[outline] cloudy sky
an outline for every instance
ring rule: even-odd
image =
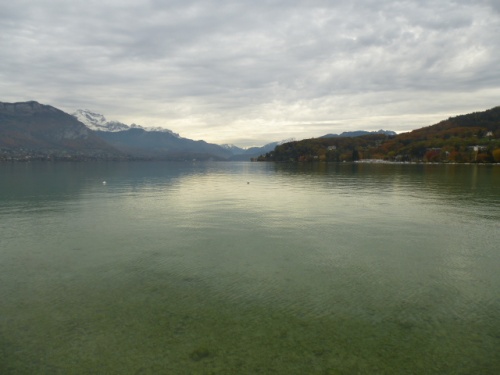
[[[432,124],[451,116],[500,106],[500,0],[412,0],[402,1],[368,0],[303,1],[285,0],[98,0],[0,0],[0,101],[11,102],[34,100],[57,107],[69,113],[81,108],[104,114],[110,120],[169,128],[184,137],[218,143],[232,143],[242,146],[258,145],[287,138],[301,139],[352,130],[390,129],[401,132]]]

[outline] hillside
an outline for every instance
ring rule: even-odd
[[[97,135],[117,149],[127,154],[140,158],[148,158],[178,160],[189,160],[193,159],[202,160],[208,159],[225,160],[231,156],[231,152],[218,145],[208,143],[204,141],[196,141],[189,139],[180,137],[169,132],[151,131],[147,131],[141,128],[132,128],[128,130],[113,132],[97,131]]]
[[[49,105],[43,105],[34,101],[18,103],[6,103],[0,102],[0,159],[73,159],[77,158],[86,159],[90,158],[111,159],[124,157],[121,153],[99,137],[72,116]]]
[[[384,134],[373,134],[357,137],[316,138],[287,143],[276,147],[273,151],[261,156],[256,160],[263,161],[354,161],[362,159],[379,159],[393,161],[455,162],[500,162],[500,107],[496,107],[489,110],[449,118],[434,125],[393,136]]]

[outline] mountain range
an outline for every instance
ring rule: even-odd
[[[136,124],[129,125],[116,121],[108,121],[103,115],[87,110],[78,110],[71,115],[49,105],[41,104],[35,101],[11,103],[0,102],[0,160],[50,159],[81,160],[93,159],[124,160],[138,159],[144,160],[249,160],[270,151],[283,142],[274,142],[263,146],[245,149],[232,145],[216,145],[201,140],[197,141],[182,137],[168,129],[144,127]]]
[[[168,156],[170,158],[179,159],[194,158],[203,159],[207,157],[219,160],[249,160],[273,149],[280,144],[291,140],[270,143],[263,146],[244,149],[234,145],[225,144],[221,145],[211,144],[204,141],[196,141],[182,137],[168,129],[157,127],[145,127],[136,124],[128,125],[115,121],[108,121],[103,115],[87,110],[80,109],[71,114],[91,130],[96,131],[99,136],[121,151],[135,156],[157,158]]]
[[[129,125],[116,121],[108,121],[104,115],[93,112],[87,109],[80,109],[71,114],[71,115],[81,122],[90,129],[96,131],[115,132],[124,131],[132,129],[140,129],[151,132],[162,132],[169,133],[179,138],[179,135],[171,131],[171,130],[159,127],[145,127],[135,124]]]
[[[168,129],[143,127],[135,124],[129,125],[115,121],[108,121],[103,115],[87,110],[78,110],[71,115],[51,106],[31,101],[15,103],[0,103],[0,160],[194,160],[248,160],[252,159],[278,161],[344,161],[364,159],[378,159],[402,161],[426,161],[485,162],[500,161],[500,106],[489,110],[453,117],[430,126],[399,134],[389,130],[344,132],[300,141],[290,140],[270,143],[264,146],[245,149],[232,145],[220,145],[184,138]]]

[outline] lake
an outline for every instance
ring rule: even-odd
[[[500,166],[470,165],[328,164],[123,162],[53,163],[0,163],[0,374],[499,374],[500,369]]]

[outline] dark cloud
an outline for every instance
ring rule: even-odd
[[[22,0],[3,5],[0,15],[0,88],[4,101],[35,99],[71,111],[83,107],[103,112],[108,118],[170,128],[184,136],[222,142],[253,139],[258,144],[278,138],[307,137],[360,128],[405,130],[432,123],[446,116],[495,106],[500,93],[499,48],[500,9],[497,1],[394,1],[366,0],[333,2],[329,1],[198,1],[84,1],[41,0],[34,3]]]

